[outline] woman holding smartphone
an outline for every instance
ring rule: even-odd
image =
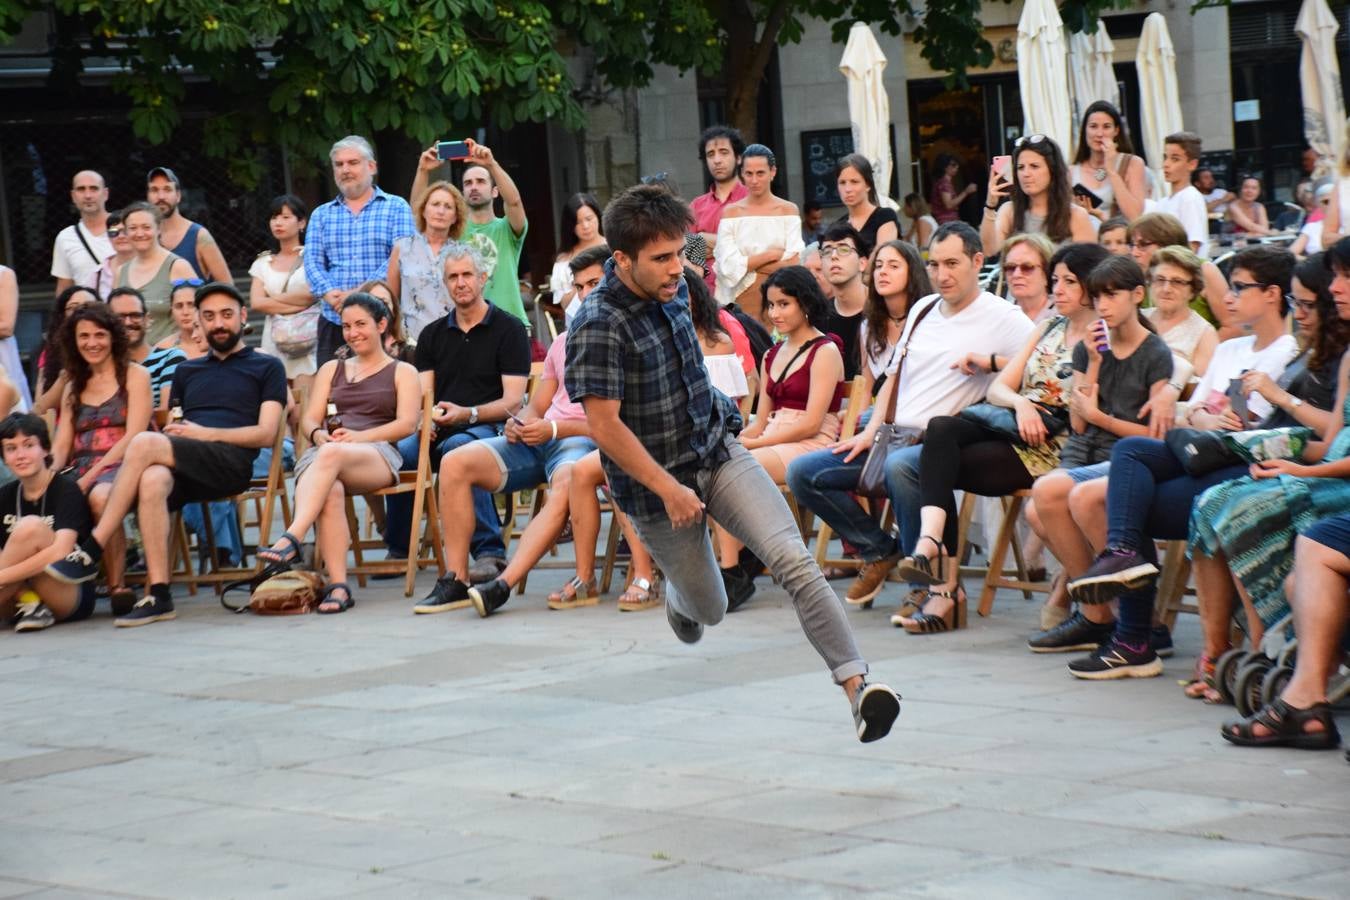
[[[1042,233],[1057,245],[1070,241],[1093,242],[1097,236],[1092,221],[1086,212],[1073,202],[1067,171],[1062,153],[1053,140],[1040,133],[1017,139],[1012,157],[996,157],[993,165],[980,232],[985,254],[991,256],[998,253],[1008,235],[1015,233]]]

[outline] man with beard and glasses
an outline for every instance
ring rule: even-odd
[[[321,299],[315,365],[322,367],[344,344],[339,313],[347,296],[368,280],[384,278],[395,240],[416,233],[411,208],[405,199],[381,191],[374,182],[378,169],[372,147],[365,138],[352,134],[336,142],[329,152],[339,196],[315,208],[309,219],[305,235],[304,270],[313,294]]]
[[[487,147],[470,139],[464,142],[469,149],[461,179],[462,192],[468,208],[467,224],[462,240],[474,249],[487,267],[488,279],[482,295],[492,306],[516,317],[529,328],[529,319],[525,311],[518,279],[520,255],[529,226],[519,188]],[[409,196],[415,201],[426,191],[429,181],[429,171],[419,168]],[[497,218],[494,211],[494,201],[500,197],[505,215]]]
[[[147,369],[150,375],[153,401],[156,408],[168,408],[168,389],[178,364],[186,360],[186,355],[178,347],[153,348],[145,341],[146,333],[151,321],[142,295],[136,288],[125,287],[112,289],[107,300],[111,311],[121,322],[128,338],[129,361],[138,363]]]
[[[147,176],[147,200],[161,212],[159,240],[164,248],[189,262],[199,278],[208,281],[230,282],[231,278],[229,268],[217,243],[209,231],[199,223],[187,219],[181,212],[182,193],[180,180],[172,169],[161,166],[150,170]]]
[[[56,279],[56,295],[75,284],[88,285],[104,296],[108,285],[98,283],[97,274],[107,258],[113,255],[114,249],[107,231],[108,212],[106,206],[109,194],[102,174],[85,169],[73,177],[70,197],[80,216],[78,221],[60,231],[54,243],[51,270],[52,277]]]
[[[583,304],[568,334],[564,381],[569,397],[581,403],[616,505],[628,516],[668,580],[667,620],[679,640],[691,644],[701,640],[705,626],[722,621],[729,603],[706,526],[709,515],[768,565],[792,599],[804,632],[851,703],[856,736],[865,743],[885,737],[900,711],[900,699],[886,684],[865,684],[868,667],[856,645],[843,609],[803,542],[779,488],[736,436],[742,422],[733,402],[710,385],[688,305],[675,301],[682,283],[684,235],[693,223],[688,207],[662,188],[644,185],[629,189],[610,203],[603,216],[604,232],[613,252],[603,281]]]
[[[141,432],[130,443],[103,512],[91,535],[64,559],[47,566],[48,575],[71,584],[93,579],[106,542],[135,507],[143,541],[149,592],[114,623],[119,627],[134,627],[176,617],[169,587],[170,513],[189,503],[216,500],[239,493],[248,487],[257,451],[273,442],[284,410],[287,389],[284,370],[279,359],[255,351],[241,341],[247,313],[242,295],[231,284],[209,283],[198,289],[194,302],[211,351],[203,357],[178,364],[170,391],[173,420],[160,432]]]

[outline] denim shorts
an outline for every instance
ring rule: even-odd
[[[483,441],[483,445],[495,456],[502,477],[496,492],[511,492],[531,488],[543,483],[551,483],[555,472],[561,466],[575,463],[595,449],[596,445],[589,437],[579,436],[562,437],[533,446],[518,442],[510,443],[504,435]]]
[[[1110,460],[1098,463],[1064,470],[1069,477],[1073,480],[1075,484],[1079,484],[1107,476],[1110,468]]]
[[[1350,556],[1350,515],[1339,515],[1317,521],[1303,532],[1304,537],[1346,556]]]

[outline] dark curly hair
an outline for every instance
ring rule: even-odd
[[[781,268],[770,274],[761,287],[761,294],[765,309],[769,303],[767,294],[770,287],[776,287],[785,294],[795,299],[810,325],[820,331],[825,332],[827,328],[831,304],[824,296],[814,276],[808,268],[798,265]]]
[[[100,303],[80,306],[66,318],[61,331],[61,344],[71,387],[70,402],[72,413],[79,403],[79,398],[93,374],[92,368],[79,351],[76,336],[76,328],[80,322],[90,322],[97,328],[108,332],[111,337],[111,355],[120,392],[125,392],[129,357],[128,338],[119,318],[114,315],[106,304]]]
[[[73,285],[58,293],[49,317],[48,326],[44,341],[45,350],[39,380],[39,391],[49,390],[65,367],[61,335],[63,325],[66,319],[66,308],[71,298],[82,292],[89,294],[92,298],[91,302],[101,302],[98,294],[91,288],[78,285]]]
[[[1303,287],[1316,295],[1317,333],[1309,348],[1311,352],[1307,366],[1309,371],[1318,371],[1339,359],[1350,345],[1350,323],[1341,318],[1330,289],[1334,275],[1327,265],[1322,252],[1308,256],[1296,265],[1293,275]]]
[[[730,339],[730,336],[722,326],[719,317],[719,308],[703,279],[695,277],[686,277],[684,282],[688,289],[690,314],[696,331],[700,337],[713,343],[722,338]]]

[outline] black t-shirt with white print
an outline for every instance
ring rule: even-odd
[[[0,487],[0,547],[4,546],[20,518],[26,516],[41,516],[54,531],[67,529],[75,531],[77,545],[87,539],[94,525],[86,498],[73,477],[58,473],[50,482],[43,496],[32,502],[22,495],[22,484],[17,480]]]

